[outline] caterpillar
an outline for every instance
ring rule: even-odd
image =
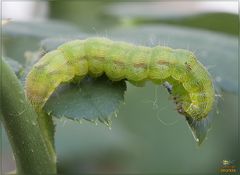
[[[173,99],[176,104],[178,113],[196,120],[200,120],[206,117],[213,107],[215,93],[212,81],[209,73],[192,52],[182,49],[174,49],[167,47],[158,46],[152,47],[140,46],[124,42],[110,40],[106,38],[89,38],[85,40],[75,40],[67,42],[61,45],[56,49],[45,54],[33,67],[26,78],[25,88],[27,97],[35,107],[42,108],[55,89],[62,83],[79,81],[87,75],[98,77],[104,74],[112,81],[118,81],[125,79],[137,86],[143,86],[145,81],[149,80],[156,84],[162,84],[166,86]]]

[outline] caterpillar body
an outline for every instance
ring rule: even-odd
[[[167,89],[172,95],[177,107],[178,112],[188,117],[198,120],[205,118],[212,108],[214,101],[215,93],[211,78],[208,72],[192,52],[181,49],[172,49],[168,47],[157,46],[152,48],[143,46],[138,46],[124,42],[117,42],[104,38],[91,38],[84,40],[76,40],[70,41],[61,45],[57,49],[46,54],[37,62],[29,73],[26,79],[26,95],[35,107],[42,108],[48,99],[54,91],[61,83],[75,81],[79,81],[87,75],[98,77],[105,73],[109,79],[116,81],[125,79],[136,85],[142,85],[147,79],[157,84],[163,84],[166,82],[172,86]]]

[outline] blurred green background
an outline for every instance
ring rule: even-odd
[[[193,9],[189,8],[193,2],[183,2],[178,4],[162,2],[127,2],[105,1],[51,1],[46,4],[48,13],[44,20],[13,21],[3,28],[3,52],[5,56],[16,60],[23,64],[32,52],[38,50],[43,39],[55,37],[60,38],[74,37],[85,38],[91,36],[104,36],[111,39],[127,41],[150,46],[158,44],[165,45],[175,48],[182,48],[194,51],[201,61],[209,70],[213,77],[217,91],[222,97],[217,99],[218,104],[214,111],[214,119],[211,130],[208,134],[207,138],[201,146],[197,145],[184,118],[178,114],[172,101],[164,88],[148,83],[145,87],[139,88],[127,83],[127,91],[125,95],[125,104],[121,105],[118,113],[118,117],[113,119],[111,130],[101,123],[95,124],[85,121],[80,124],[76,122],[67,120],[54,120],[57,124],[56,133],[56,146],[59,163],[59,170],[61,174],[93,173],[122,173],[165,174],[218,174],[223,165],[221,160],[234,160],[239,165],[238,124],[239,124],[238,115],[238,15],[233,13],[205,11],[197,10],[197,4]],[[2,145],[3,172],[14,170],[14,160],[5,134],[3,132]],[[176,11],[177,7],[182,7],[180,11]],[[35,17],[39,16],[36,9]],[[37,2],[41,4],[46,2]]]

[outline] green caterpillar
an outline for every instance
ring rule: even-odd
[[[168,47],[157,46],[152,48],[142,46],[138,46],[124,42],[117,42],[104,38],[91,38],[84,40],[74,40],[61,45],[57,49],[46,54],[36,63],[26,79],[26,92],[27,96],[35,107],[42,108],[55,89],[63,82],[79,81],[87,75],[98,77],[105,73],[110,80],[117,81],[125,79],[136,85],[143,85],[146,80],[150,80],[157,84],[170,84],[167,89],[172,95],[177,107],[178,112],[188,117],[198,120],[205,118],[212,108],[214,102],[215,92],[210,76],[202,64],[198,61],[193,53],[182,49],[172,49]]]

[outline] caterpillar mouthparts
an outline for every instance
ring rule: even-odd
[[[142,85],[147,79],[157,84],[163,84],[171,95],[177,106],[177,110],[179,113],[196,120],[200,120],[206,117],[211,110],[214,102],[215,93],[211,78],[208,72],[202,64],[197,60],[195,55],[189,51],[181,49],[172,49],[168,47],[157,46],[152,48],[142,46],[138,46],[124,42],[117,42],[104,38],[91,38],[84,40],[74,40],[63,44],[55,50],[44,55],[34,66],[26,78],[26,94],[33,105],[37,108],[42,108],[50,96],[59,85],[64,82],[70,82],[78,77],[79,81],[87,75],[98,77],[105,73],[111,81],[117,81],[125,79],[135,85]]]

